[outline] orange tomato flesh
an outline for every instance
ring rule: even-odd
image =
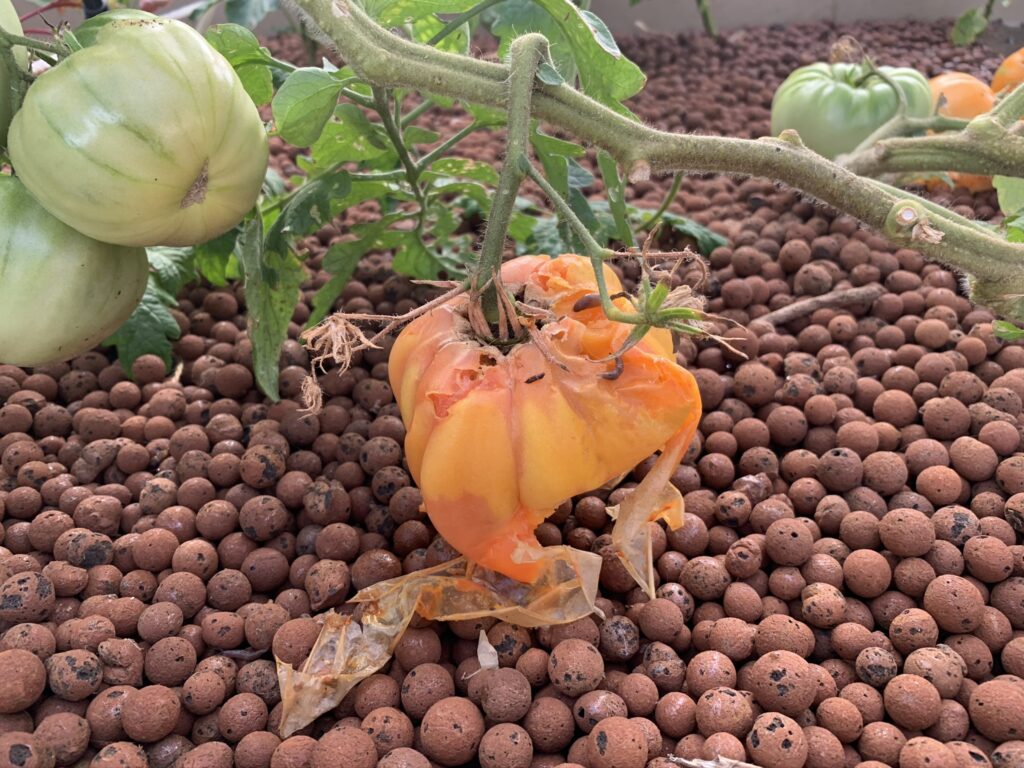
[[[390,378],[407,428],[406,453],[410,471],[422,491],[427,514],[443,537],[469,560],[520,581],[531,582],[543,570],[545,555],[533,531],[563,500],[596,488],[628,471],[683,430],[691,436],[702,410],[694,377],[676,363],[669,332],[654,329],[622,356],[622,373],[613,379],[614,363],[601,361],[621,348],[633,326],[608,320],[599,306],[576,311],[577,300],[598,290],[590,261],[574,254],[557,257],[531,256],[511,260],[502,268],[503,283],[510,288],[519,287],[528,303],[548,310],[553,318],[535,331],[531,340],[503,351],[474,339],[466,316],[467,298],[459,297],[410,323],[396,341],[389,360]],[[622,289],[614,273],[605,266],[608,289],[613,294]]]

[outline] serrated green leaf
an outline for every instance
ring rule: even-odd
[[[627,247],[636,247],[635,236],[628,220],[628,212],[624,194],[625,190],[623,181],[619,173],[616,161],[608,152],[602,149],[598,151],[597,158],[603,181],[610,209],[616,225],[618,239]]]
[[[499,55],[506,56],[512,39],[527,32],[540,32],[549,39],[553,67],[565,82],[573,83],[578,76],[582,91],[625,116],[633,114],[621,103],[643,89],[646,79],[641,69],[622,54],[604,22],[592,12],[580,8],[570,0],[505,0],[487,12],[484,17],[492,33],[500,40]]]
[[[583,189],[591,186],[594,182],[594,177],[592,173],[573,159],[569,159],[568,164],[568,183],[571,188]]]
[[[286,185],[285,181],[275,169],[268,167],[264,179],[262,187],[262,191],[265,196],[273,198],[286,193]]]
[[[251,29],[255,28],[268,14],[278,8],[277,0],[226,0],[224,7],[226,17],[229,22]]]
[[[475,201],[485,213],[489,212],[492,190],[474,181],[465,181],[440,179],[432,183],[431,193],[438,196],[457,195],[463,195]]]
[[[507,113],[502,110],[484,105],[466,104],[464,106],[467,111],[473,117],[476,124],[481,127],[495,127],[504,125],[507,121]]]
[[[1008,341],[1019,341],[1024,340],[1024,329],[1018,327],[1012,323],[1005,321],[997,320],[992,323],[994,331],[996,337]]]
[[[351,176],[346,172],[340,171],[310,180],[300,188],[294,196],[285,205],[267,232],[265,248],[270,251],[282,254],[288,251],[287,238],[307,235],[330,222],[341,208],[340,201],[344,200],[351,190]]]
[[[471,30],[468,21],[456,28],[433,46],[439,50],[468,55],[470,46]],[[414,22],[412,29],[414,38],[419,42],[429,43],[447,24],[435,15],[432,15]]]
[[[155,278],[157,285],[173,298],[180,292],[182,288],[194,279],[196,275],[192,248],[170,247],[158,246],[147,248],[147,255],[150,265],[151,275]]]
[[[538,153],[544,155],[556,155],[571,158],[580,158],[586,155],[586,151],[582,146],[544,133],[535,126],[530,137],[531,143]]]
[[[249,337],[253,346],[253,368],[256,381],[263,393],[273,401],[279,400],[278,379],[278,359],[281,346],[287,337],[288,327],[299,297],[299,290],[307,275],[300,262],[290,251],[282,254],[263,250],[262,218],[256,216],[248,221],[239,237],[237,253],[244,275]]]
[[[964,46],[973,44],[988,26],[988,22],[980,8],[971,8],[959,17],[952,28],[950,38],[955,45]]]
[[[260,45],[257,39],[250,30],[242,26],[230,23],[213,26],[205,34],[206,40],[220,53],[224,56],[236,71],[247,93],[258,106],[269,103],[273,94],[273,78],[269,63],[273,60],[268,51]]]
[[[490,164],[466,158],[450,157],[443,157],[434,162],[431,166],[431,171],[446,176],[472,179],[487,184],[498,185],[499,173]]]
[[[416,279],[434,279],[440,274],[442,266],[430,249],[425,246],[417,232],[413,231],[401,232],[402,236],[394,251],[393,269],[398,273],[406,275]]]
[[[440,139],[440,135],[433,131],[415,125],[411,125],[405,129],[403,139],[407,145],[431,144],[436,142]]]
[[[216,286],[225,286],[228,281],[228,267],[234,251],[239,230],[235,228],[219,237],[195,247],[194,254],[195,268],[207,281]]]
[[[401,25],[412,22],[438,14],[456,14],[468,10],[477,4],[478,0],[367,0],[364,4],[365,11],[381,24],[387,26]]]
[[[333,273],[331,279],[319,289],[313,297],[311,314],[306,327],[312,327],[324,319],[331,310],[335,302],[349,282],[362,255],[356,248],[350,247],[351,243],[331,245],[324,257],[324,268]]]
[[[556,256],[569,250],[563,240],[557,219],[553,217],[546,217],[538,220],[527,242],[527,247],[521,252],[535,254],[544,254]]]
[[[151,273],[147,286],[139,305],[121,327],[103,343],[116,347],[118,358],[124,371],[130,376],[132,362],[144,354],[156,354],[163,360],[168,370],[172,367],[172,341],[180,338],[180,329],[168,306],[176,306],[176,299],[160,287],[155,273]]]
[[[428,219],[431,223],[428,232],[434,242],[442,241],[454,234],[461,224],[462,219],[451,206],[431,204],[428,208]]]
[[[312,156],[316,165],[322,168],[330,167],[346,162],[365,162],[382,157],[395,158],[394,149],[382,126],[372,123],[363,111],[353,104],[340,104],[335,110],[319,138],[312,146]]]
[[[697,223],[690,219],[671,212],[665,212],[662,216],[663,220],[676,232],[694,240],[701,254],[708,255],[716,248],[728,245],[728,241],[724,237]]]
[[[564,79],[552,63],[543,60],[538,67],[537,74],[538,79],[542,82],[549,85],[561,85],[565,83]]]
[[[1015,216],[1024,212],[1024,178],[1011,177],[996,175],[993,179],[993,185],[997,191],[1000,209],[1006,216]]]
[[[273,115],[278,132],[284,140],[296,146],[307,147],[317,141],[334,112],[343,84],[333,75],[321,69],[311,68],[301,68],[290,74],[271,102]]]

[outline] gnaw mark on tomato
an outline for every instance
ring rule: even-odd
[[[193,182],[188,191],[181,201],[180,208],[185,209],[196,204],[200,204],[205,201],[209,184],[209,161],[205,160],[201,168],[199,173]]]

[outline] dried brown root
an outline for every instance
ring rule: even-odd
[[[884,292],[884,288],[877,284],[838,290],[825,294],[798,301],[755,319],[753,323],[765,323],[775,326],[783,325],[791,321],[811,314],[819,309],[871,303],[878,299]]]
[[[322,392],[318,383],[317,369],[333,362],[343,372],[350,368],[355,355],[364,350],[379,348],[383,339],[406,324],[465,292],[466,288],[463,284],[456,284],[443,294],[401,316],[369,314],[334,313],[317,325],[305,331],[300,337],[311,352],[310,374],[302,383],[301,394],[307,410],[316,414],[322,407]],[[366,336],[359,323],[387,322],[384,326],[372,336]]]
[[[689,768],[759,768],[751,763],[743,762],[720,756],[710,760],[704,759],[691,759],[670,755],[665,758],[671,763]]]

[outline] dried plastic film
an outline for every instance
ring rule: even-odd
[[[338,705],[351,688],[386,664],[399,638],[416,612],[425,618],[448,621],[492,616],[524,627],[567,623],[599,611],[594,604],[601,564],[599,555],[564,546],[544,548],[541,576],[534,584],[525,584],[472,564],[463,558],[373,585],[359,592],[352,601],[362,604],[361,620],[331,612],[309,656],[299,671],[278,659],[277,663],[283,707],[280,735],[287,737]]]
[[[615,520],[611,536],[616,555],[629,573],[651,599],[655,597],[654,570],[650,522],[663,519],[669,528],[674,530],[683,524],[684,506],[680,491],[669,481],[694,437],[697,423],[695,419],[673,437],[642,482],[616,507],[610,507],[606,510]]]

